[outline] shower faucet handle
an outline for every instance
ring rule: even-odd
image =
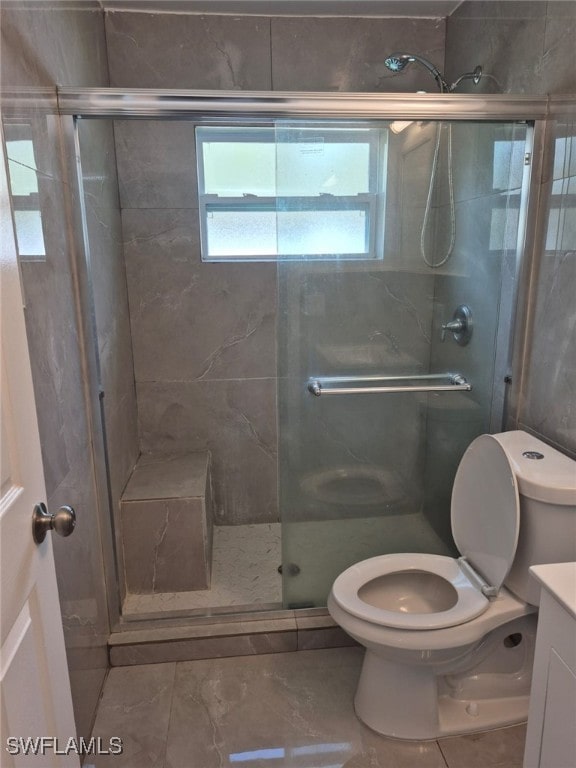
[[[446,331],[451,331],[452,333],[456,333],[461,331],[465,329],[465,323],[461,319],[452,320],[441,325],[441,340],[444,341],[446,336]]]
[[[453,334],[453,338],[459,345],[464,346],[468,344],[472,335],[472,314],[470,308],[466,305],[459,305],[456,309],[451,320],[441,325],[441,342],[445,340],[447,330]]]

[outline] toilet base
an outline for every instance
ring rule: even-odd
[[[355,709],[359,718],[373,730],[385,736],[402,739],[426,740],[508,726],[523,722],[527,719],[529,695],[494,698],[468,699],[457,699],[445,694],[438,695],[438,676],[428,667],[409,667],[387,660],[367,649],[355,698]]]

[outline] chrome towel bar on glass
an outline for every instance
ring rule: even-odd
[[[307,388],[310,393],[318,397],[322,395],[372,394],[383,393],[434,392],[471,391],[472,385],[460,373],[442,373],[440,374],[432,374],[400,376],[315,377],[309,378]],[[379,382],[406,382],[409,381],[443,381],[447,383],[427,384],[387,384],[383,386],[365,386]],[[339,385],[353,384],[358,386],[339,386]]]

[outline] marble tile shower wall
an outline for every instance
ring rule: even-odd
[[[275,328],[276,285],[274,264],[201,264],[197,212],[195,208],[194,127],[189,123],[132,123],[116,124],[121,202],[142,452],[177,453],[209,449],[212,455],[216,524],[274,521],[277,515],[276,487]],[[147,199],[147,184],[133,186],[130,167],[153,155],[161,163],[165,158],[166,175],[151,184],[152,196]],[[169,167],[185,156],[178,175],[170,173]]]
[[[75,310],[75,293],[66,209],[66,179],[60,160],[62,147],[56,116],[23,111],[14,122],[4,112],[4,131],[14,131],[16,126],[31,126],[46,250],[46,258],[22,261],[22,277],[26,306],[26,319],[41,439],[48,507],[54,510],[63,504],[72,504],[78,512],[78,525],[71,539],[52,538],[78,735],[88,738],[108,664],[106,644],[109,632],[101,541],[84,395],[79,330]],[[44,8],[15,3],[2,8],[1,86],[24,95],[27,87],[53,89],[55,83],[91,86],[107,85],[108,79],[103,19],[97,3],[76,4],[52,2]]]
[[[576,310],[573,298],[576,287],[576,210],[573,203],[576,172],[574,165],[574,121],[559,120],[553,178],[545,180],[545,195],[552,195],[548,220],[548,236],[538,267],[538,279],[534,300],[535,320],[529,347],[529,359],[514,425],[530,431],[576,456],[576,337],[574,333]],[[481,88],[486,91],[534,94],[576,94],[576,56],[574,46],[576,35],[576,4],[572,2],[478,2],[467,0],[447,19],[446,66],[449,79],[479,62],[492,77],[482,81]]]
[[[274,264],[204,264],[200,262],[193,127],[190,123],[146,122],[117,122],[115,130],[138,405],[140,439],[142,451],[178,452],[210,448],[213,457],[216,522],[231,524],[272,521],[278,518],[277,485],[276,362],[276,268]],[[413,67],[403,77],[393,78],[383,65],[384,51],[400,47],[417,50],[442,65],[445,21],[416,19],[331,19],[172,15],[112,12],[105,15],[111,84],[116,87],[144,87],[263,90],[379,91],[428,89],[430,83],[426,74]]]

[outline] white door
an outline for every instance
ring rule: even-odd
[[[39,546],[32,539],[32,515],[35,505],[46,498],[22,302],[22,296],[8,198],[5,159],[0,147],[0,231],[1,335],[0,576],[0,634],[1,724],[0,766],[9,768],[13,766],[72,767],[80,764],[73,746],[69,750],[69,739],[76,737],[51,539],[51,532]]]

